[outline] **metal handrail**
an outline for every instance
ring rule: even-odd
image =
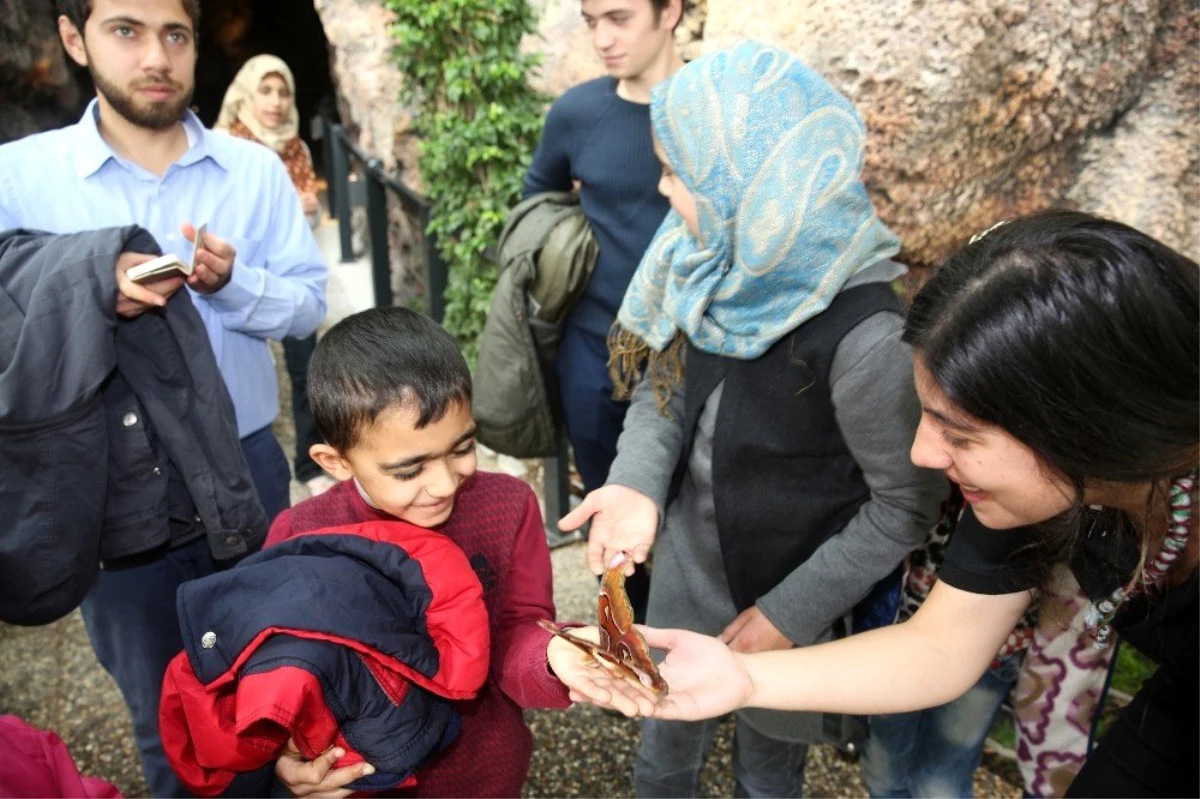
[[[393,302],[390,259],[387,229],[388,224],[386,191],[392,191],[407,211],[417,216],[424,235],[424,283],[428,316],[441,323],[444,317],[445,304],[444,295],[448,277],[448,269],[438,250],[436,236],[427,231],[432,205],[426,198],[403,182],[399,176],[387,173],[381,160],[363,151],[350,138],[343,126],[318,116],[319,128],[329,170],[330,206],[339,226],[339,240],[342,262],[354,261],[351,221],[351,206],[350,157],[361,164],[366,181],[364,201],[367,217],[375,306],[390,306]]]

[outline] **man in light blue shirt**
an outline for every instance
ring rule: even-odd
[[[327,270],[301,209],[300,201],[279,158],[266,147],[208,131],[189,110],[177,125],[183,152],[159,174],[137,150],[110,139],[103,101],[94,99],[78,124],[0,146],[0,229],[20,227],[59,233],[136,223],[150,231],[164,251],[188,260],[192,245],[185,235],[193,225],[208,223],[200,262],[215,273],[207,282],[204,274],[193,275],[187,282],[203,320],[235,406],[241,438],[269,429],[279,410],[277,377],[266,341],[286,336],[305,337],[314,331],[324,316]],[[269,519],[288,504],[277,507],[263,496]]]
[[[277,154],[258,144],[209,132],[188,109],[194,85],[199,0],[58,0],[60,35],[70,57],[90,71],[98,93],[78,124],[0,146],[0,228],[28,228],[63,233],[135,223],[150,231],[164,251],[189,260],[196,226],[207,224],[197,268],[186,280],[178,276],[139,286],[118,274],[117,312],[122,317],[156,309],[185,284],[206,327],[219,368],[233,400],[243,452],[269,519],[288,505],[289,468],[270,427],[279,410],[277,378],[266,340],[311,335],[324,316],[327,270],[303,214],[298,196]],[[167,661],[183,647],[174,610],[177,584],[221,567],[187,519],[172,519],[171,546],[105,565],[83,606],[85,623],[100,660],[117,681],[130,707],[150,789],[155,796],[179,794],[180,785],[164,759],[157,729],[158,696]]]

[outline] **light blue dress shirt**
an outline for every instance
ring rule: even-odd
[[[267,340],[308,336],[325,315],[328,269],[307,223],[297,193],[278,154],[260,144],[210,131],[189,111],[183,121],[190,148],[160,177],[116,155],[99,134],[97,102],[93,100],[78,124],[0,145],[0,229],[22,228],[62,233],[134,224],[151,231],[164,252],[188,259],[192,244],[181,235],[180,223],[207,224],[208,232],[231,243],[238,252],[229,283],[213,295],[191,294],[207,329],[216,359],[234,401],[239,434],[243,437],[271,424],[279,412],[278,383]]]

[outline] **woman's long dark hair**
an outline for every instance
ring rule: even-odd
[[[914,300],[903,333],[948,399],[971,416],[1000,427],[1029,447],[1050,472],[1070,482],[1079,506],[1089,481],[1158,484],[1196,467],[1200,444],[1200,275],[1196,263],[1154,239],[1123,224],[1080,213],[1060,210],[1041,213],[1000,225],[950,258]]]

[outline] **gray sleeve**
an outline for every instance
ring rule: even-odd
[[[838,618],[869,592],[873,585],[892,571],[909,551],[919,546],[934,523],[949,486],[939,472],[914,467],[908,455],[921,412],[913,384],[911,350],[901,341],[902,321],[896,314],[884,312],[869,317],[844,336],[835,354],[830,377],[833,403],[838,426],[869,487],[870,496],[841,532],[831,537],[805,562],[756,603],[777,628],[798,646],[812,643]]]
[[[668,406],[669,418],[659,411],[653,389],[645,378],[634,389],[617,446],[617,455],[610,469],[607,483],[623,485],[634,489],[652,499],[658,507],[660,520],[665,518],[666,497],[674,471],[682,450],[682,425],[684,406],[682,386],[675,390]]]

